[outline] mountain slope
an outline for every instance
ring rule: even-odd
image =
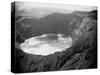
[[[17,32],[16,36],[20,37],[15,39],[19,44],[26,39],[33,36],[42,34],[47,33],[56,33],[60,32],[66,34],[66,35],[70,35],[73,39],[73,45],[68,49],[62,52],[60,52],[46,56],[40,56],[28,54],[21,51],[20,49],[16,48],[16,72],[22,72],[20,73],[27,72],[37,72],[50,71],[63,70],[67,70],[84,69],[88,69],[97,68],[97,17],[96,12],[87,12],[90,14],[87,14],[83,17],[82,18],[83,14],[80,12],[79,12],[80,14],[78,15],[76,14],[62,14],[56,13],[52,14],[40,19],[27,19],[27,18],[16,24],[17,29],[16,27]],[[27,27],[28,24],[31,27]],[[81,15],[82,14],[82,16],[79,16]],[[22,26],[25,25],[27,26]],[[91,15],[92,14],[94,15]],[[22,40],[19,40],[20,39]]]

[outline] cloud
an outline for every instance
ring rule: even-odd
[[[18,5],[19,10],[21,10],[25,9],[27,11],[32,9],[33,8],[51,8],[62,9],[74,11],[76,10],[79,11],[89,11],[97,9],[97,7],[93,6],[89,6],[75,5],[61,4],[52,4],[40,3],[26,2],[16,2],[17,7]]]
[[[66,14],[70,13],[74,11],[91,11],[97,9],[97,7],[93,6],[87,6],[75,5],[61,4],[52,4],[40,3],[26,2],[16,2],[16,11],[17,9],[16,14],[18,15],[30,17],[40,18],[53,13],[56,12],[58,12]]]

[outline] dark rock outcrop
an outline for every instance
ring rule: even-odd
[[[16,72],[18,73],[31,72],[35,72],[52,71],[67,70],[84,69],[97,68],[97,19],[92,17],[93,16],[97,16],[96,14],[92,14],[96,12],[89,12],[91,13],[87,15],[89,16],[85,16],[84,18],[76,15],[77,14],[72,15],[74,14],[52,14],[45,17],[41,19],[24,19],[23,21],[16,23],[16,40],[19,44],[26,39],[33,36],[43,34],[47,32],[50,33],[63,33],[67,35],[69,35],[74,39],[72,47],[62,52],[57,52],[57,53],[46,56],[35,55],[29,54],[22,52],[22,50],[18,49],[18,47],[17,46],[15,50],[16,52],[16,60],[15,58],[16,64]],[[24,27],[24,29],[21,25],[23,24],[30,25],[30,27]],[[91,14],[91,18],[90,16]],[[80,14],[81,16],[81,13]],[[39,29],[41,30],[38,30]]]

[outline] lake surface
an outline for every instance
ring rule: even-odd
[[[66,50],[67,48],[71,47],[72,43],[72,38],[70,36],[66,37],[64,35],[60,34],[46,34],[42,35],[33,37],[30,38],[25,40],[24,42],[20,44],[20,49],[26,53],[37,55],[47,56],[48,55],[53,54],[57,52],[61,52]]]

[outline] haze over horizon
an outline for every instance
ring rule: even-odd
[[[16,2],[15,5],[17,6],[15,6],[17,13],[16,12],[17,15],[35,17],[39,17],[37,18],[44,17],[45,16],[56,12],[65,14],[72,13],[74,11],[83,11],[84,13],[84,11],[88,12],[94,10],[98,9],[97,8],[96,6],[89,6],[75,5],[61,4],[50,4],[46,3],[48,4],[44,3],[36,3],[32,2],[34,3],[30,2]]]

